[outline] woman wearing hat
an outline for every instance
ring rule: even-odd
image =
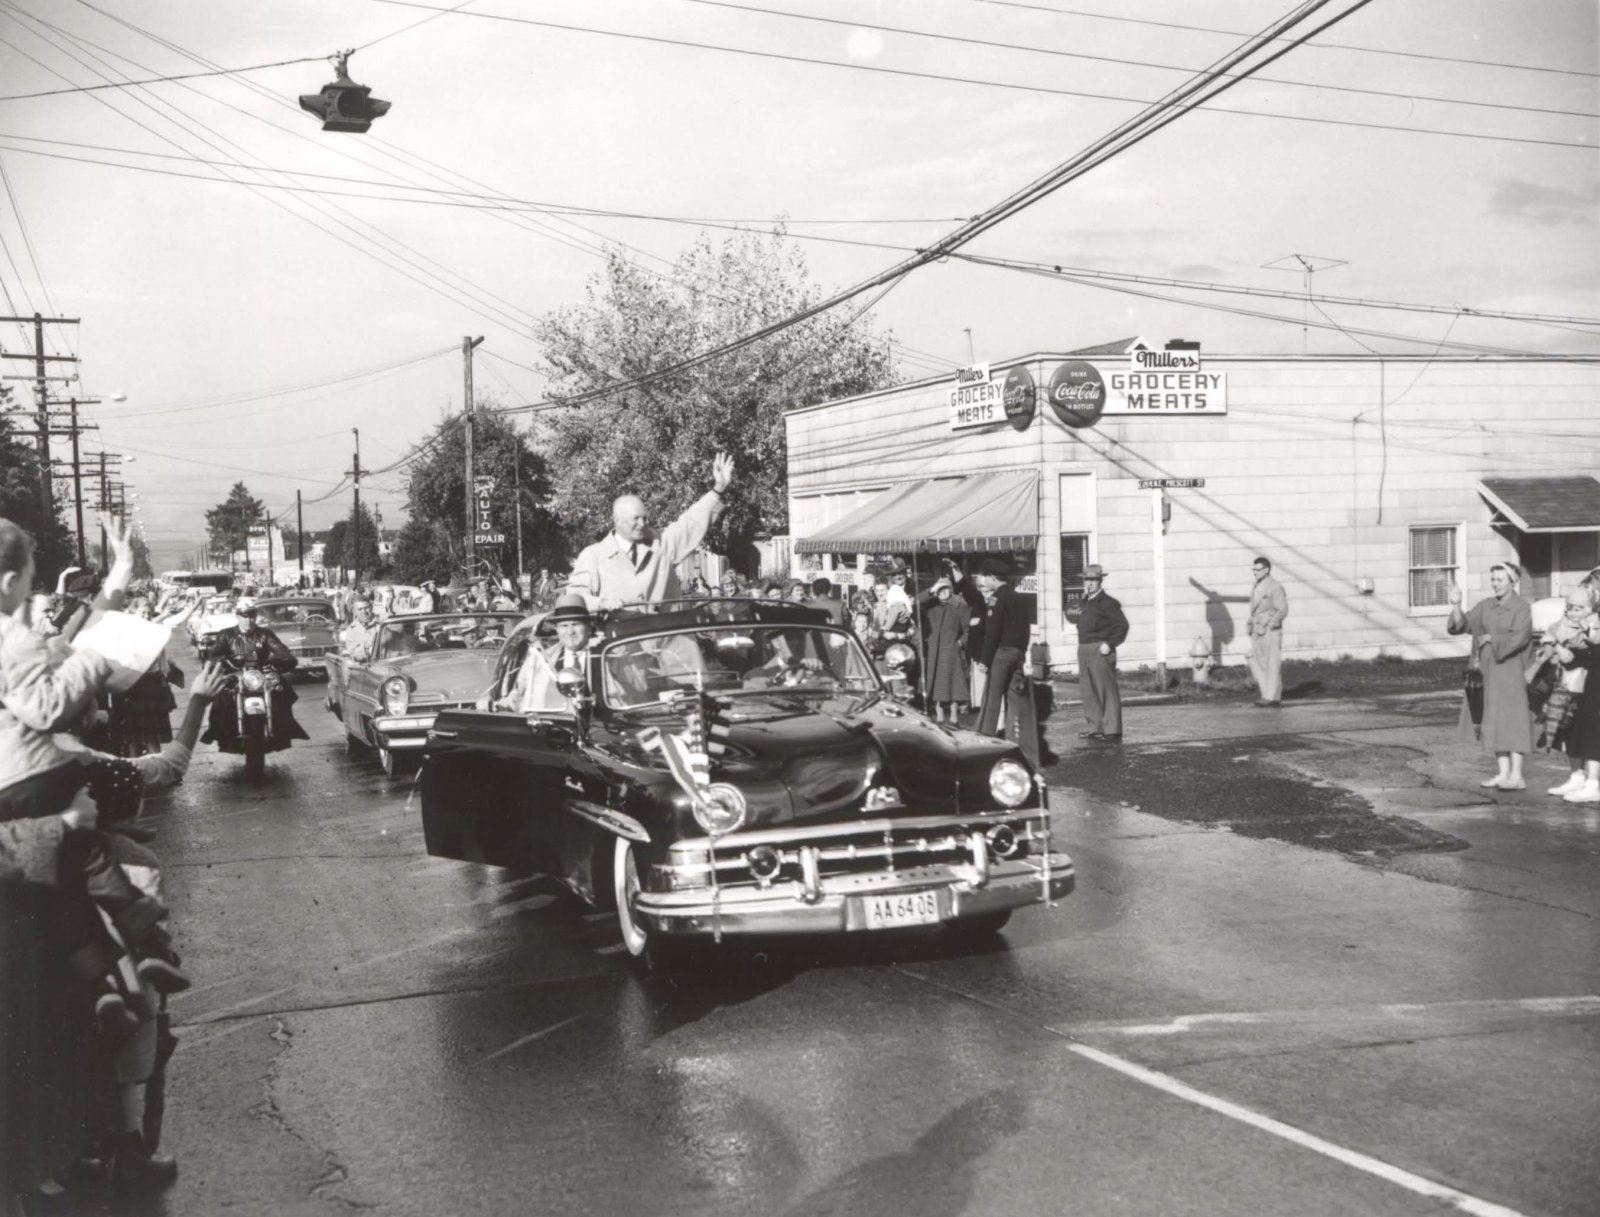
[[[1514,563],[1498,562],[1489,569],[1491,595],[1464,612],[1461,588],[1452,585],[1448,593],[1450,612],[1447,628],[1450,634],[1472,634],[1471,659],[1483,675],[1483,719],[1478,732],[1484,750],[1496,754],[1497,774],[1480,782],[1481,787],[1508,790],[1524,790],[1523,756],[1532,749],[1532,717],[1528,704],[1525,668],[1533,638],[1531,606],[1519,593],[1521,570]]]

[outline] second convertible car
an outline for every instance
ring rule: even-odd
[[[659,611],[602,614],[587,653],[588,670],[547,674],[566,696],[532,709],[442,712],[432,726],[422,778],[422,815],[429,854],[539,872],[555,877],[595,906],[616,909],[627,951],[648,961],[735,935],[839,934],[938,924],[955,933],[992,934],[1021,906],[1054,900],[1074,887],[1073,862],[1052,843],[1046,786],[1015,745],[937,724],[889,695],[857,639],[813,609],[772,603],[712,600]],[[526,675],[553,657],[526,626],[508,640],[483,705],[504,701]]]
[[[436,715],[445,710],[472,706],[491,679],[502,643],[521,619],[518,614],[466,613],[392,617],[380,624],[369,659],[340,658],[330,664],[330,701],[345,725],[348,740],[375,749],[386,773],[398,773],[418,761]]]

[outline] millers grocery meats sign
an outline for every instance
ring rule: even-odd
[[[1222,415],[1227,413],[1226,373],[1203,371],[1199,349],[1155,350],[1141,344],[1129,351],[1130,363],[1127,371],[1112,371],[1106,375],[1107,398],[1103,413],[1107,415]]]

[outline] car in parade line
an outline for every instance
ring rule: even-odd
[[[287,597],[258,600],[257,624],[269,629],[284,643],[297,659],[296,673],[326,676],[327,656],[337,652],[338,646],[335,609],[329,600],[319,597]]]
[[[235,593],[208,596],[186,621],[185,627],[196,648],[205,646],[217,633],[238,623],[233,610],[237,597]]]
[[[523,618],[517,613],[448,613],[389,617],[378,624],[371,657],[363,662],[341,654],[325,657],[329,676],[328,705],[343,721],[348,743],[376,750],[385,773],[401,773],[419,761],[435,716],[441,711],[475,705],[480,694],[488,686],[504,641]]]
[[[937,723],[891,695],[855,635],[804,606],[746,600],[704,600],[598,614],[586,672],[553,674],[563,696],[535,708],[501,709],[537,637],[529,623],[510,636],[478,709],[441,712],[430,731],[422,775],[422,817],[428,854],[553,876],[594,907],[615,909],[627,951],[653,967],[701,954],[707,944],[741,936],[857,933],[936,925],[957,936],[992,936],[1023,905],[1053,902],[1074,888],[1073,863],[1052,843],[1047,786],[1016,745]]]

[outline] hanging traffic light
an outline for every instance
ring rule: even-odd
[[[323,87],[319,94],[300,95],[299,104],[302,109],[321,118],[323,131],[367,132],[373,121],[387,113],[392,103],[371,96],[371,89],[352,81],[348,74],[348,60],[353,51],[347,51],[331,57],[337,72],[337,79]]]

